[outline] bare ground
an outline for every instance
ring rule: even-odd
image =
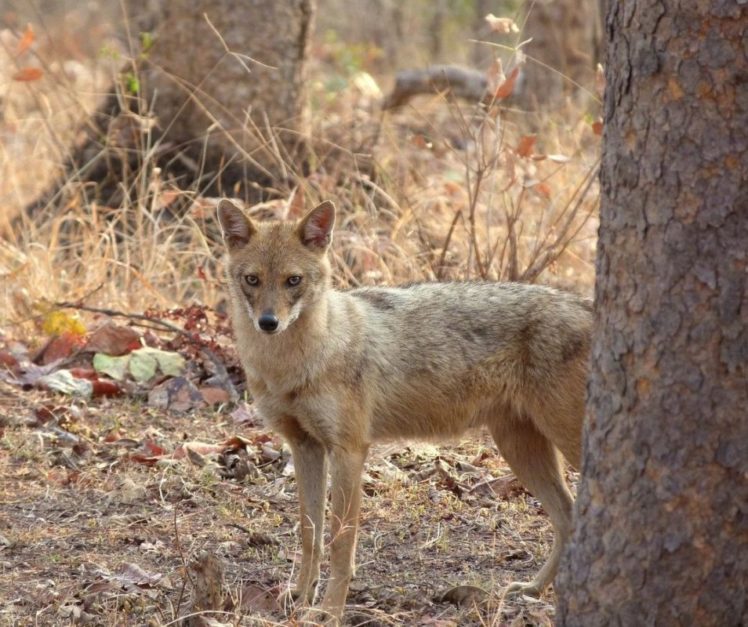
[[[281,441],[259,428],[239,425],[227,409],[184,414],[162,412],[130,401],[79,401],[35,391],[20,392],[0,383],[0,472],[2,479],[0,522],[0,622],[4,625],[170,625],[193,613],[217,624],[246,625],[295,624],[299,613],[282,609],[275,600],[288,586],[300,557],[293,466]],[[373,451],[367,467],[356,577],[349,593],[346,625],[549,625],[553,617],[552,591],[540,599],[501,597],[501,590],[509,581],[529,579],[547,555],[552,537],[548,519],[537,501],[518,485],[485,433],[451,446],[380,446]],[[440,596],[461,583],[493,591],[480,607],[469,599],[461,608]],[[201,614],[194,587],[210,587],[223,599],[222,612]],[[211,563],[223,571],[223,580],[200,577]],[[227,443],[213,449],[196,443],[180,449],[185,442]],[[453,601],[472,589],[461,587],[447,597]]]

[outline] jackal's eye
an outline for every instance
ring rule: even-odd
[[[293,275],[288,277],[287,281],[287,285],[290,287],[294,287],[299,285],[302,280],[302,277],[298,275]]]
[[[244,279],[248,286],[258,286],[260,281],[258,276],[254,274],[246,274],[248,275],[244,275]]]

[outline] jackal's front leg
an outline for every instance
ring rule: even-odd
[[[338,618],[342,615],[349,585],[353,572],[361,494],[361,476],[368,448],[346,449],[336,448],[331,457],[331,476],[332,480],[331,495],[331,540],[330,577],[321,608],[333,618]]]
[[[289,440],[292,452],[300,504],[302,552],[302,559],[297,582],[291,593],[294,598],[306,603],[313,603],[320,572],[320,563],[323,547],[324,513],[326,497],[327,469],[325,449],[320,443],[310,437]]]

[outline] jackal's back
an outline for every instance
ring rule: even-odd
[[[572,294],[546,287],[512,283],[426,283],[397,288],[368,288],[348,291],[347,295],[363,305],[365,321],[360,359],[366,362],[371,385],[375,385],[374,438],[390,435],[448,435],[485,422],[508,408],[515,414],[525,413],[556,400],[563,405],[564,387],[583,388],[591,327],[591,306],[589,301]]]

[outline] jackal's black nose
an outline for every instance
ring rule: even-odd
[[[268,313],[263,313],[258,320],[258,324],[260,328],[264,331],[268,332],[272,332],[276,330],[278,326],[279,321],[275,315]]]

